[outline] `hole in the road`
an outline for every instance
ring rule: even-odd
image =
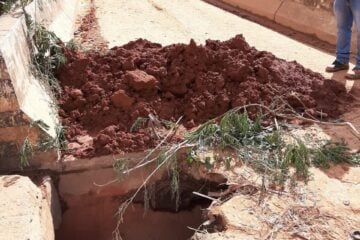
[[[124,221],[120,226],[120,231],[122,239],[127,240],[169,240],[167,239],[182,240],[188,239],[195,233],[191,228],[197,229],[206,219],[205,209],[209,206],[211,202],[204,198],[194,195],[192,191],[195,191],[206,194],[211,191],[220,191],[224,189],[224,185],[219,185],[227,180],[225,179],[215,182],[209,182],[194,179],[185,174],[180,174],[180,191],[181,201],[176,211],[175,199],[172,196],[172,192],[170,180],[166,179],[159,181],[148,188],[148,195],[151,198],[146,202],[149,207],[145,212],[144,203],[144,192],[138,195],[133,204],[129,206],[124,215]],[[74,200],[74,206],[68,206],[68,209],[64,212],[62,226],[56,231],[56,240],[112,240],[112,232],[115,228],[117,219],[115,215],[121,203],[127,196],[97,197],[93,195]]]

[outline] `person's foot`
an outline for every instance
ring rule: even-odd
[[[352,69],[352,72],[346,74],[345,78],[352,80],[360,80],[360,68],[356,67]]]
[[[349,69],[349,64],[343,64],[339,62],[336,59],[332,64],[332,65],[326,67],[325,71],[331,73]]]

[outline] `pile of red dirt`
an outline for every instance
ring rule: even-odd
[[[60,115],[66,128],[66,135],[70,143],[70,150],[76,157],[81,157],[142,150],[153,147],[157,143],[144,128],[134,132],[128,131],[138,117],[147,117],[150,113],[161,119],[175,121],[183,115],[182,124],[188,128],[194,127],[235,107],[251,103],[260,103],[268,106],[273,103],[275,97],[281,97],[300,113],[306,111],[326,113],[330,117],[335,117],[342,113],[340,103],[349,99],[344,86],[334,81],[324,79],[320,74],[312,72],[295,62],[286,62],[267,52],[259,51],[249,46],[242,36],[239,35],[225,42],[208,40],[205,45],[198,45],[193,41],[188,44],[177,44],[164,47],[142,39],[111,49],[105,54],[94,52],[77,52],[65,48],[68,61],[58,72],[58,78],[63,89],[63,93],[60,100]]]

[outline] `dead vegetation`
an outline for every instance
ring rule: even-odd
[[[156,119],[153,115],[147,119],[143,118],[136,121],[131,130],[135,131],[141,125],[151,125],[150,131],[156,132],[159,127],[167,126],[167,134],[163,136],[162,141],[143,159],[135,166],[129,169],[123,161],[116,161],[115,167],[117,172],[121,174],[127,174],[137,169],[156,162],[156,167],[134,194],[119,207],[117,214],[119,219],[118,226],[122,221],[123,215],[127,208],[141,191],[145,191],[145,205],[150,201],[147,185],[152,176],[162,167],[168,168],[173,196],[179,198],[179,182],[177,166],[182,159],[177,159],[177,154],[180,149],[186,148],[188,153],[186,159],[187,164],[199,164],[205,166],[210,172],[215,168],[222,168],[229,170],[235,165],[247,166],[255,170],[263,180],[259,190],[259,202],[263,202],[268,191],[282,193],[288,184],[292,190],[298,180],[307,183],[312,176],[309,170],[311,166],[326,168],[333,164],[345,163],[354,165],[359,164],[359,155],[350,153],[344,142],[332,142],[318,143],[318,147],[309,147],[303,140],[292,134],[290,130],[293,126],[282,120],[289,120],[297,117],[310,122],[314,121],[326,124],[333,124],[329,122],[323,122],[314,118],[307,118],[298,114],[293,110],[288,108],[287,113],[290,109],[291,114],[280,113],[260,104],[252,104],[233,109],[218,117],[198,126],[195,130],[185,133],[183,142],[173,144],[167,141],[177,132],[180,120],[174,123],[163,125],[164,121]],[[278,221],[284,221],[294,217],[307,219],[304,215],[296,216],[296,212],[288,210],[280,216]],[[253,120],[249,118],[246,110],[251,107],[259,108],[259,115]],[[280,223],[275,221],[271,233],[271,237],[276,231]],[[114,239],[122,239],[117,227],[114,231]],[[150,158],[154,152],[160,150],[160,152],[156,157]],[[265,119],[273,118],[270,124],[267,120],[264,126]],[[218,204],[222,198],[213,198]],[[345,123],[351,128],[351,123]],[[306,213],[305,209],[299,213]],[[153,136],[159,137],[160,133]],[[182,199],[177,199],[176,204]]]

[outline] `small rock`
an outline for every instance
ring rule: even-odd
[[[66,155],[63,157],[63,161],[65,162],[69,162],[74,161],[77,159],[72,155]]]
[[[81,108],[83,106],[87,103],[86,99],[83,97],[78,97],[73,103],[73,107],[77,108]]]
[[[294,118],[288,121],[290,122],[288,123],[296,125],[300,125],[304,124],[304,121],[300,119],[296,118]]]
[[[111,142],[111,137],[105,134],[99,134],[96,140],[97,144],[101,146],[105,146],[107,144]]]
[[[72,142],[67,145],[68,150],[71,150],[78,149],[82,146],[78,143],[76,142]]]
[[[76,141],[77,139],[77,142],[83,145],[87,146],[91,146],[93,143],[93,138],[91,136],[87,135],[83,135],[81,136],[77,136]]]
[[[106,127],[103,131],[105,134],[111,137],[115,137],[116,135],[116,134],[118,127],[114,125],[113,125]]]
[[[190,120],[186,123],[186,127],[190,128],[194,128],[196,126],[194,120],[192,119]]]
[[[94,102],[99,101],[100,100],[100,96],[97,94],[91,94],[93,95],[89,95],[87,99],[89,100],[87,101]]]
[[[176,97],[170,92],[166,92],[164,95],[165,98],[169,99],[173,99]]]
[[[125,75],[125,79],[134,90],[139,91],[144,91],[153,90],[157,88],[158,82],[154,76],[150,75],[143,71],[139,70],[134,70],[136,71],[128,71]]]
[[[130,108],[134,102],[135,101],[132,97],[128,96],[124,90],[118,90],[118,91],[114,93],[111,97],[111,100],[114,106],[120,108],[122,108],[126,110]]]
[[[76,98],[82,96],[83,96],[83,94],[81,90],[79,89],[72,89],[69,94],[72,98]]]
[[[136,69],[133,59],[129,58],[127,58],[123,64],[123,69],[126,70],[132,70]]]

